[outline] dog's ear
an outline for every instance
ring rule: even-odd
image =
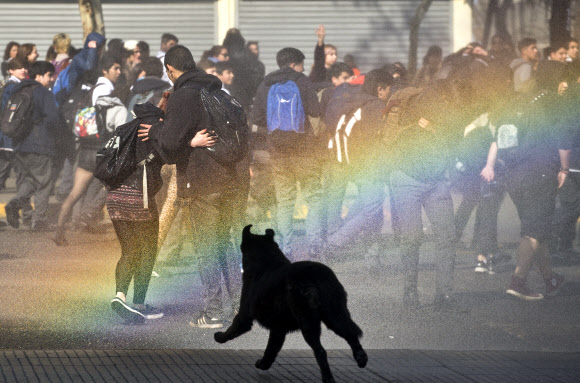
[[[266,232],[266,236],[271,238],[273,241],[273,239],[275,235],[275,233],[273,229],[266,229],[265,234]]]
[[[252,226],[253,225],[248,225],[243,229],[242,238],[243,239],[249,239],[249,238],[252,234],[250,230]]]

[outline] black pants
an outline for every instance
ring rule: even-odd
[[[134,287],[133,304],[144,304],[150,280],[157,253],[157,245],[159,226],[158,218],[147,221],[131,221],[113,220],[113,225],[121,246],[122,254],[116,268],[116,291],[127,294],[131,280],[134,279]]]
[[[14,156],[13,152],[4,150],[0,150],[0,189],[5,188],[6,180],[10,177],[10,173],[13,165],[13,156]]]
[[[576,233],[576,223],[580,214],[580,174],[576,173],[570,173],[562,186],[558,191],[558,197],[560,204],[556,214],[556,224],[557,222],[556,231],[559,241],[560,250],[564,250],[572,248]]]

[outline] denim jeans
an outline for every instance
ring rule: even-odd
[[[398,218],[401,242],[402,259],[405,275],[405,292],[416,292],[418,279],[419,253],[423,233],[422,218],[422,209],[423,207],[432,226],[436,243],[436,261],[437,265],[436,272],[436,295],[450,294],[452,289],[455,258],[456,254],[453,242],[455,234],[453,208],[453,204],[450,193],[448,183],[444,181],[429,183],[424,183],[417,180],[400,171],[393,171],[390,176],[390,185]]]
[[[17,193],[10,203],[15,204],[18,208],[23,210],[23,220],[32,219],[36,222],[41,222],[46,221],[49,204],[49,199],[51,191],[51,169],[53,165],[53,158],[46,155],[31,153],[15,153],[14,158],[14,166],[17,176]],[[30,201],[32,196],[34,196],[34,214],[30,208]]]
[[[177,203],[189,203],[190,209],[193,239],[203,291],[203,311],[209,316],[215,318],[223,318],[223,311],[221,281],[222,275],[232,303],[236,308],[239,303],[239,297],[241,289],[241,274],[237,252],[233,251],[230,239],[230,234],[232,226],[232,204],[235,199],[235,192],[231,190],[196,197],[184,200],[178,198]]]
[[[286,156],[282,157],[273,157],[272,161],[274,173],[274,184],[276,189],[278,228],[281,238],[279,242],[284,253],[291,257],[293,233],[293,215],[299,186],[303,197],[307,204],[308,210],[306,221],[306,235],[309,248],[322,247],[321,238],[322,196],[321,167],[317,159],[309,157]]]
[[[343,247],[353,240],[361,233],[371,242],[378,240],[382,227],[384,219],[383,204],[386,197],[385,190],[385,184],[381,181],[370,179],[363,177],[353,180],[358,189],[358,198],[349,211],[344,223],[340,229],[328,237],[328,244],[333,247]]]

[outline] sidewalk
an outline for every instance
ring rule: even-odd
[[[308,350],[283,350],[270,370],[262,371],[255,368],[254,363],[262,355],[261,351],[254,350],[57,350],[0,351],[0,381],[6,382],[201,382],[321,382],[320,373],[312,352]],[[329,364],[337,382],[353,382],[487,382],[491,383],[512,382],[532,383],[537,382],[577,382],[580,378],[580,353],[502,352],[468,352],[401,350],[369,350],[369,363],[365,369],[357,368],[348,350],[329,350],[328,354]]]

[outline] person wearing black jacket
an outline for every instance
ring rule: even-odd
[[[526,279],[535,264],[545,281],[545,295],[554,295],[564,283],[564,277],[552,271],[548,245],[553,236],[553,227],[557,190],[569,181],[570,157],[572,146],[570,130],[578,122],[566,120],[567,109],[578,107],[572,103],[566,103],[565,95],[567,87],[565,80],[566,64],[551,60],[540,62],[536,77],[537,91],[532,95],[505,102],[503,112],[498,114],[497,124],[498,130],[497,136],[498,156],[505,162],[507,169],[507,190],[517,209],[521,222],[521,238],[517,253],[517,265],[505,293],[526,300],[539,300],[543,298],[543,294],[531,291],[527,286]]]
[[[121,246],[121,257],[117,263],[115,275],[116,283],[116,296],[111,302],[112,308],[123,318],[132,323],[140,323],[147,319],[157,319],[163,317],[163,313],[157,309],[144,303],[157,253],[157,244],[159,225],[157,210],[154,197],[161,187],[162,183],[160,171],[163,164],[161,157],[153,148],[151,142],[138,139],[136,147],[136,162],[140,163],[147,159],[147,163],[143,165],[138,165],[135,171],[116,188],[109,190],[107,194],[107,209]],[[136,124],[145,123],[153,123],[164,117],[163,111],[149,103],[135,106]],[[126,297],[132,278],[134,283],[133,305],[129,306],[126,302]],[[143,177],[146,167],[146,178]]]
[[[384,221],[383,204],[385,197],[385,177],[379,173],[384,170],[377,161],[382,147],[377,139],[377,133],[383,126],[386,107],[386,99],[394,79],[389,73],[380,69],[375,69],[367,74],[363,85],[349,97],[338,95],[330,101],[329,108],[346,117],[343,124],[337,125],[335,132],[339,134],[331,138],[333,151],[341,154],[340,161],[334,156],[335,172],[347,174],[345,181],[351,180],[358,188],[358,199],[350,209],[343,225],[328,238],[324,256],[335,256],[339,250],[354,240],[360,235],[364,236],[367,248],[365,256],[370,271],[377,272],[380,265],[378,241]],[[332,206],[336,210],[341,210],[346,181],[337,197]],[[350,126],[351,130],[348,135],[344,134],[345,126]],[[339,104],[338,109],[331,104]],[[341,86],[350,86],[348,83]]]
[[[243,107],[246,113],[249,113],[258,88],[265,75],[265,67],[259,60],[257,56],[248,51],[245,47],[245,40],[238,29],[232,27],[227,33],[222,45],[228,50],[229,56],[228,62],[232,68],[234,76],[232,84],[229,87],[231,94]]]
[[[17,194],[6,206],[7,221],[14,227],[19,227],[19,211],[30,204],[30,198],[34,196],[34,209],[32,226],[33,230],[48,230],[48,225],[46,215],[48,208],[48,203],[52,187],[52,169],[54,158],[57,154],[56,146],[57,138],[66,133],[66,129],[58,117],[58,111],[54,97],[48,89],[55,68],[51,63],[44,61],[39,61],[31,64],[29,73],[31,80],[24,80],[16,85],[13,90],[13,95],[26,87],[34,87],[32,95],[33,99],[33,111],[32,126],[27,135],[21,138],[14,138],[12,142],[14,151],[15,163],[15,168],[17,175]]]
[[[275,130],[268,134],[268,141],[274,173],[274,184],[276,189],[278,228],[281,235],[281,248],[288,257],[292,259],[293,212],[296,201],[298,182],[303,196],[308,206],[308,212],[306,227],[310,255],[314,256],[321,251],[321,218],[322,214],[321,155],[325,148],[321,138],[315,137],[309,119],[305,117],[304,124],[304,133],[288,131]],[[304,69],[304,54],[296,48],[284,48],[277,53],[276,59],[280,69],[267,75],[257,92],[254,106],[250,120],[252,124],[261,127],[267,126],[268,93],[271,87],[275,84],[293,81],[299,89],[305,116],[320,117],[320,106],[316,92],[310,80],[302,73]]]
[[[191,326],[201,328],[223,328],[224,314],[221,295],[221,277],[223,269],[233,304],[239,304],[235,297],[239,291],[241,279],[239,263],[228,259],[228,246],[232,217],[232,203],[235,199],[236,168],[234,164],[228,166],[218,163],[206,148],[191,147],[191,141],[199,131],[204,133],[211,127],[200,95],[201,88],[220,89],[222,85],[218,78],[208,74],[197,68],[191,52],[185,46],[177,45],[166,51],[165,64],[169,78],[174,84],[174,92],[169,99],[165,119],[154,124],[143,124],[139,134],[144,140],[151,139],[153,143],[164,154],[166,163],[175,163],[177,170],[177,203],[189,204],[193,229],[193,239],[199,259],[199,268],[203,289],[203,310],[190,322]],[[224,264],[228,266],[225,272]]]

